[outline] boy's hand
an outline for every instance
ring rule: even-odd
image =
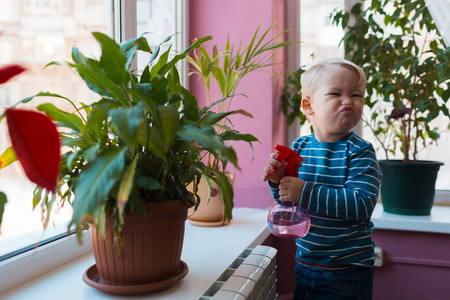
[[[290,176],[285,176],[281,178],[279,188],[280,201],[284,201],[283,202],[287,201],[299,203],[299,200],[301,196],[301,192],[303,188],[304,182],[302,179]]]
[[[275,152],[270,155],[270,157],[268,161],[268,165],[264,169],[265,174],[262,176],[262,180],[265,181],[269,180],[275,184],[279,184],[281,179],[285,176],[286,163],[284,161],[283,163],[278,161],[278,154],[279,153]]]

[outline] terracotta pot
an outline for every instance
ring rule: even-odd
[[[114,235],[112,217],[107,218],[105,231],[106,241],[102,238],[95,227],[91,225],[91,238],[98,274],[102,283],[109,285],[143,285],[165,281],[175,276],[180,266],[180,260],[184,237],[185,224],[188,208],[180,199],[171,201],[146,203],[147,216],[145,217],[136,212],[127,215],[122,231],[122,239],[118,241]]]
[[[201,226],[218,226],[225,225],[228,223],[222,223],[224,206],[223,202],[222,197],[219,192],[217,185],[213,182],[211,182],[212,185],[209,202],[208,199],[208,188],[206,180],[202,177],[199,184],[198,189],[198,194],[201,200],[199,205],[196,211],[194,213],[194,208],[189,208],[189,215],[188,220],[191,224]],[[234,183],[235,173],[226,171],[225,173],[232,186]]]

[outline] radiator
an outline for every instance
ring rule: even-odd
[[[277,250],[271,247],[258,245],[254,249],[249,248],[243,251],[204,293],[198,300],[273,300],[278,298],[276,290],[276,256]]]

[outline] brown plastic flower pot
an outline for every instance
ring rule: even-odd
[[[86,283],[107,293],[125,295],[139,294],[152,292],[167,288],[187,274],[187,266],[180,260],[183,243],[185,224],[188,208],[181,200],[146,203],[147,217],[143,216],[136,212],[127,215],[120,239],[115,238],[112,217],[107,217],[105,232],[106,241],[103,239],[95,227],[91,225],[91,239],[96,265],[96,269],[91,268],[84,277]],[[125,291],[120,291],[119,287],[124,287]],[[96,275],[97,270],[99,277],[95,279]]]

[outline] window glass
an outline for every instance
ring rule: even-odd
[[[332,24],[329,18],[330,14],[336,9],[340,9],[344,8],[344,0],[328,0],[324,1],[308,0],[300,0],[300,39],[302,43],[300,45],[300,65],[308,68],[313,64],[323,59],[333,57],[344,58],[344,51],[343,46],[339,47],[340,40],[343,38],[344,34],[343,30]],[[311,133],[309,124],[300,127],[300,135],[306,135]]]
[[[180,24],[179,12],[183,9],[180,6],[179,1],[173,0],[136,0],[136,12],[137,34],[138,36],[144,34],[148,41],[150,48],[153,50],[168,37],[172,36],[170,41],[161,45],[160,55],[168,50],[169,46],[172,45],[171,50],[171,56],[175,55],[177,50],[181,50],[180,39],[183,33],[176,31]],[[149,53],[139,52],[137,54],[137,67],[140,73],[146,65],[147,65],[151,55]]]
[[[95,57],[100,56],[100,48],[90,32],[97,31],[109,34],[109,16],[110,0],[2,0],[0,12],[0,65],[16,63],[25,67],[27,71],[7,83],[0,86],[0,109],[3,113],[5,108],[24,98],[42,91],[57,93],[73,100],[85,103],[96,100],[96,96],[88,89],[79,77],[63,67],[51,66],[44,70],[44,66],[51,61],[70,61],[72,47],[76,46],[85,55]],[[32,211],[32,196],[35,185],[27,180],[18,161],[11,165],[0,170],[0,191],[4,192],[8,198],[3,219],[2,232],[0,239],[0,256],[4,254],[43,240],[49,236],[67,231],[67,222],[71,216],[70,204],[63,207],[56,205],[47,231],[42,231],[41,212],[39,207]],[[62,100],[55,100],[55,98],[37,99],[21,107],[36,107],[40,102],[51,102],[70,113],[74,109]],[[0,153],[11,145],[5,121],[0,124]]]

